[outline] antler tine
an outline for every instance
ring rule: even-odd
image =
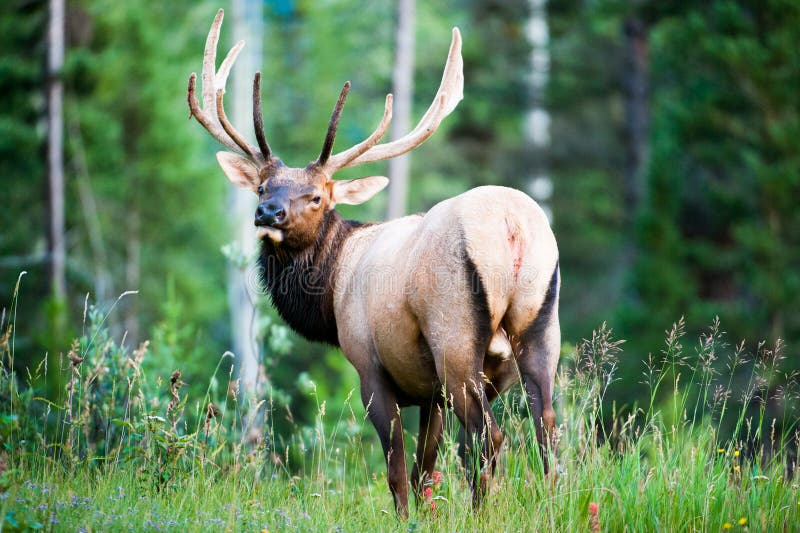
[[[458,28],[453,28],[452,40],[439,89],[431,105],[413,130],[400,139],[385,144],[367,147],[361,154],[351,158],[354,147],[345,152],[335,155],[331,160],[341,164],[336,169],[345,168],[399,156],[417,147],[430,137],[436,130],[444,118],[451,113],[463,97],[463,61],[461,55],[461,37]],[[360,149],[364,147],[365,142],[356,146]],[[387,107],[392,106],[387,97]]]
[[[321,166],[325,166],[331,154],[339,122],[343,109],[344,104],[351,85],[350,81],[346,81],[342,89],[331,116],[322,149],[316,163]]]
[[[337,170],[347,167],[354,160],[363,154],[375,145],[383,136],[387,130],[392,118],[393,102],[393,95],[389,93],[386,97],[384,112],[382,119],[377,127],[370,136],[360,143],[340,153],[333,156],[328,160],[327,170],[330,175]]]
[[[232,151],[244,155],[239,147],[228,136],[221,127],[217,120],[212,118],[201,108],[197,99],[195,90],[197,74],[193,72],[189,78],[187,99],[190,110],[189,118],[195,117],[200,124],[216,139]]]
[[[235,129],[229,121],[225,113],[223,102],[224,89],[221,88],[217,90],[216,103],[217,116],[224,130],[230,137],[241,149],[248,156],[255,162],[260,161],[260,156],[248,142]]]
[[[260,93],[260,88],[261,72],[256,72],[253,85],[253,114],[254,128],[260,151],[265,161],[269,161],[271,157],[271,150],[266,140],[263,125],[263,120],[262,107]]]
[[[217,89],[226,89],[227,79],[232,67],[241,51],[245,45],[245,40],[240,40],[233,46],[226,56],[216,74],[213,87],[215,94]]]
[[[253,146],[246,142],[227,120],[222,109],[222,100],[218,92],[224,92],[228,76],[233,65],[244,45],[244,41],[239,41],[227,54],[218,71],[216,71],[216,55],[221,25],[224,17],[224,9],[219,9],[213,21],[206,40],[201,75],[203,83],[202,91],[203,105],[201,110],[196,94],[196,74],[192,73],[189,79],[187,94],[187,99],[190,109],[190,119],[193,115],[203,127],[216,139],[235,153],[248,157],[255,163],[263,163],[261,157]]]
[[[203,64],[201,73],[203,85],[202,89],[203,103],[204,110],[212,116],[216,115],[215,108],[215,90],[216,56],[220,30],[224,16],[224,9],[219,9],[213,21],[206,40],[204,51]]]

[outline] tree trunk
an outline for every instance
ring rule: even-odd
[[[545,96],[549,75],[550,58],[549,49],[549,29],[547,21],[546,0],[529,0],[530,13],[525,29],[527,38],[531,46],[529,63],[530,71],[528,79],[529,97],[529,109],[526,116],[524,133],[526,147],[531,155],[531,174],[529,178],[529,193],[541,206],[552,221],[552,211],[549,204],[553,189],[552,179],[549,174],[546,156],[550,146],[550,116],[545,106]]]
[[[58,300],[63,300],[65,296],[65,250],[64,203],[63,140],[63,85],[61,76],[64,60],[64,44],[65,0],[50,0],[50,11],[48,49],[48,168],[49,194],[49,259],[52,295]]]
[[[244,39],[247,44],[240,55],[229,82],[231,97],[226,99],[232,110],[232,122],[247,136],[254,138],[252,132],[252,80],[248,77],[259,70],[262,56],[263,22],[262,4],[260,0],[231,0],[232,23],[229,35],[237,40]],[[256,309],[254,304],[257,296],[254,285],[247,283],[252,280],[248,270],[242,270],[232,263],[228,266],[228,298],[231,322],[232,347],[235,355],[241,384],[240,391],[245,395],[255,391],[259,378],[259,350],[255,337]],[[250,192],[230,187],[227,202],[227,209],[235,247],[248,259],[254,258],[256,251],[256,239],[253,218],[256,206],[256,197]],[[247,261],[247,265],[251,265],[253,261]]]
[[[415,0],[398,0],[398,14],[396,52],[393,74],[393,121],[391,131],[391,136],[393,140],[400,138],[410,131],[413,91],[415,4]],[[392,219],[405,215],[407,208],[407,197],[410,161],[410,153],[389,160],[389,180],[390,178],[387,218]]]

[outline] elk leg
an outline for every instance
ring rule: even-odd
[[[556,417],[552,402],[555,374],[560,351],[560,333],[557,315],[547,326],[537,328],[535,324],[522,333],[518,363],[521,377],[542,458],[545,475],[550,471],[549,461],[551,452],[555,453]]]
[[[464,463],[472,489],[474,506],[479,507],[487,493],[496,462],[503,440],[502,433],[490,409],[489,402],[483,389],[482,384],[478,379],[473,379],[468,382],[461,381],[462,387],[447,387],[448,393],[448,398],[456,415],[464,426],[466,444],[464,448]]]
[[[382,445],[387,467],[387,481],[394,500],[396,511],[399,518],[404,519],[408,518],[408,495],[409,489],[404,446],[404,440],[402,422],[400,411],[393,385],[379,369],[372,374],[361,378],[362,399],[370,419],[376,430]]]
[[[433,402],[429,404],[420,406],[420,422],[416,458],[412,470],[412,484],[418,504],[419,503],[426,481],[430,480],[434,470],[443,430],[443,415],[441,405]]]

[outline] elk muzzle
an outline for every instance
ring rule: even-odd
[[[255,226],[266,226],[277,227],[283,224],[287,219],[287,210],[282,200],[276,198],[272,198],[259,204],[255,213]]]

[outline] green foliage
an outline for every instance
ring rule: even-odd
[[[548,2],[548,22],[551,34],[551,65],[546,97],[546,107],[552,118],[551,129],[552,144],[545,154],[554,185],[551,205],[554,231],[559,242],[560,264],[563,281],[561,292],[561,321],[563,337],[573,341],[580,338],[619,304],[624,289],[624,256],[630,228],[625,225],[628,216],[624,202],[623,169],[624,162],[623,125],[622,64],[623,48],[621,27],[622,17],[610,2]]]
[[[791,200],[800,194],[800,163],[795,140],[799,132],[798,99],[790,87],[800,84],[795,42],[800,38],[800,9],[781,1],[763,3],[756,12],[741,2],[717,1],[654,12],[651,36],[652,78],[653,82],[651,152],[647,183],[649,194],[641,210],[637,242],[640,254],[631,278],[635,299],[621,311],[627,330],[636,332],[637,346],[649,344],[676,315],[685,314],[688,324],[696,325],[717,313],[727,325],[751,342],[767,333],[772,341],[784,338],[792,348],[800,341],[800,323],[788,307],[800,296],[800,242],[800,219]],[[798,369],[796,357],[786,360],[783,370]]]
[[[144,373],[155,374],[166,370],[180,368],[189,390],[193,396],[200,396],[205,392],[213,367],[211,363],[219,357],[222,353],[213,353],[206,344],[208,339],[198,330],[196,323],[188,321],[186,317],[192,315],[187,312],[186,306],[176,293],[175,283],[169,279],[161,311],[162,319],[153,327],[151,342],[147,348],[148,356],[142,360]],[[226,359],[219,371],[223,375],[229,374],[231,362]]]
[[[0,174],[2,178],[4,203],[17,209],[0,209],[0,249],[5,261],[14,262],[21,261],[20,255],[43,252],[45,229],[44,216],[46,204],[40,201],[41,192],[44,188],[44,158],[32,156],[44,151],[44,129],[37,126],[45,106],[43,61],[45,49],[44,36],[47,20],[44,1],[9,0],[0,6],[0,91],[4,96],[4,105],[0,115]],[[0,262],[0,294],[11,295],[20,263],[7,268]],[[38,242],[30,243],[33,228],[42,236]]]
[[[154,324],[168,280],[185,307],[185,316],[203,329],[221,320],[219,309],[224,308],[224,294],[207,288],[223,285],[224,262],[217,250],[224,240],[223,208],[224,182],[209,160],[200,156],[206,146],[187,124],[185,107],[177,96],[184,92],[188,73],[197,69],[197,54],[189,50],[202,50],[201,40],[190,24],[176,28],[173,20],[198,14],[201,4],[187,11],[188,3],[173,2],[144,10],[135,4],[114,2],[92,2],[81,8],[90,38],[69,57],[67,92],[73,95],[67,121],[82,140],[93,190],[97,198],[99,223],[103,231],[112,280],[137,284],[124,289],[138,290],[141,304],[131,303],[139,321],[146,326]]]
[[[3,4],[3,55],[0,84],[10,96],[0,124],[0,160],[6,204],[0,215],[0,294],[9,295],[20,269],[29,269],[27,306],[22,306],[16,363],[20,370],[34,365],[44,351],[63,345],[79,324],[87,291],[100,307],[107,307],[126,289],[139,291],[120,304],[124,312],[111,316],[112,326],[129,330],[128,342],[137,343],[157,324],[161,324],[152,336],[158,342],[172,311],[163,304],[166,291],[172,306],[180,305],[182,327],[194,329],[192,341],[196,349],[183,351],[180,357],[194,357],[189,374],[193,383],[207,382],[214,365],[202,365],[222,353],[228,339],[224,282],[225,259],[217,251],[226,238],[224,219],[224,180],[207,153],[212,144],[187,124],[184,94],[189,72],[197,70],[210,3],[174,2],[157,6],[104,2],[68,2],[66,63],[63,75],[65,90],[65,145],[68,301],[48,303],[43,296],[48,294],[45,266],[46,200],[41,200],[46,183],[41,122],[44,105],[43,71],[47,2],[7,2]],[[56,371],[49,374],[51,392],[65,385]],[[173,349],[181,351],[189,340],[172,343]],[[174,24],[174,20],[196,19],[198,23]]]
[[[625,384],[617,392],[617,400],[631,402],[640,362],[676,317],[685,316],[686,329],[693,335],[714,316],[751,343],[748,348],[756,352],[755,338],[784,339],[791,355],[800,339],[799,314],[789,311],[800,287],[799,220],[791,200],[800,194],[800,162],[796,147],[798,128],[797,70],[798,8],[780,0],[758,4],[729,0],[700,3],[599,1],[548,3],[548,17],[552,38],[552,69],[548,93],[554,143],[549,155],[555,184],[552,206],[561,255],[563,333],[568,340],[576,338],[611,311],[611,320],[629,339],[632,356],[620,365]],[[632,20],[644,27],[643,53],[647,71],[648,136],[638,183],[641,199],[633,204],[625,199],[625,77],[628,71],[625,28]],[[780,371],[788,373],[798,369],[796,356],[785,358]],[[768,408],[776,413],[781,406],[768,399]],[[775,378],[774,388],[785,379]]]

